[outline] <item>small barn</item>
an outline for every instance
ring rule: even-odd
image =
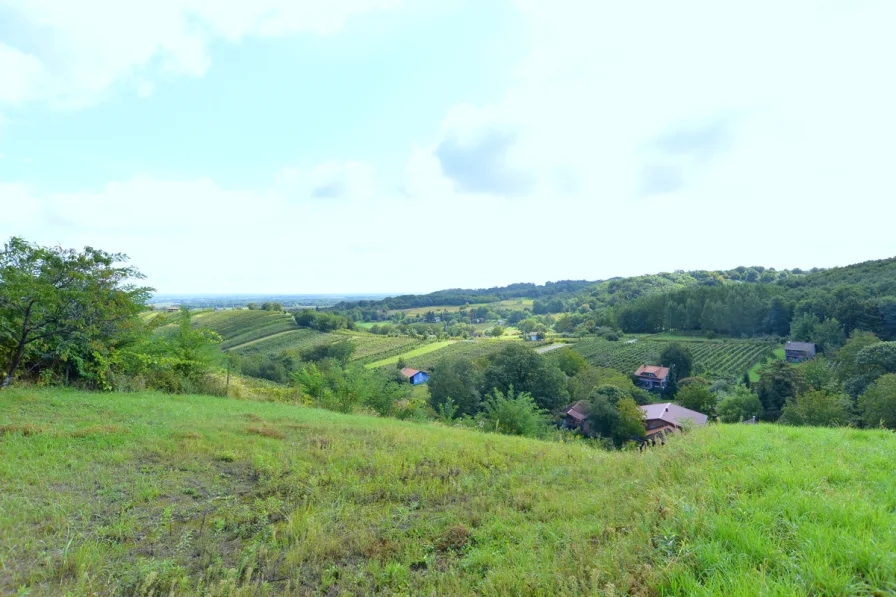
[[[430,377],[426,372],[407,367],[400,370],[402,375],[403,376],[408,379],[411,385],[418,385],[427,382]]]
[[[816,346],[814,343],[802,342],[790,342],[790,341],[785,344],[785,358],[788,362],[795,363],[799,363],[814,358],[816,354]]]
[[[567,429],[573,430],[577,429],[586,435],[590,435],[590,427],[588,423],[587,418],[589,411],[589,405],[587,401],[579,401],[563,411],[563,419],[562,426]]]

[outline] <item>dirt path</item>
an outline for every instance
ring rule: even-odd
[[[570,346],[570,344],[560,343],[556,343],[536,349],[536,352],[540,354],[546,353],[554,350]]]

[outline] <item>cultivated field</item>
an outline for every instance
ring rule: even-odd
[[[689,341],[687,345],[695,356],[694,370],[695,374],[713,377],[736,377],[742,375],[755,364],[770,356],[775,345],[767,342],[731,340],[712,341]],[[625,373],[631,373],[643,364],[656,364],[663,349],[667,346],[668,342],[663,340],[639,339],[635,342],[621,341],[612,342],[601,338],[587,338],[573,344],[572,348],[580,353],[592,364],[616,369]]]
[[[411,357],[406,359],[408,366],[413,368],[430,371],[436,366],[439,360],[449,356],[461,356],[471,359],[477,359],[489,355],[502,349],[509,342],[514,340],[474,340],[458,341],[432,352]]]
[[[249,597],[300,595],[487,595],[726,596],[883,596],[896,594],[896,434],[884,431],[732,425],[702,428],[646,452],[605,452],[577,443],[553,443],[394,420],[345,415],[282,404],[151,393],[123,394],[4,390],[0,408],[0,594],[43,596],[74,595],[199,595]]]
[[[398,310],[409,315],[420,316],[432,311],[437,314],[441,312],[456,312],[462,309],[473,309],[479,307],[503,308],[513,310],[531,309],[533,305],[533,299],[510,299],[497,302],[471,304],[464,306],[440,305],[436,306],[420,307]]]
[[[376,368],[395,364],[400,359],[408,360],[420,356],[445,348],[455,343],[455,340],[433,342],[424,344],[410,351],[399,353],[401,354],[372,362],[365,366],[369,368]]]
[[[262,354],[268,356],[274,356],[286,350],[293,350],[298,351],[323,344],[327,344],[336,341],[333,334],[328,334],[310,329],[296,329],[287,332],[275,335],[250,343],[245,344],[234,349],[234,352],[245,355]]]

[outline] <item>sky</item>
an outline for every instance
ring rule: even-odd
[[[162,293],[400,293],[567,279],[598,279],[684,269],[727,269],[744,264],[784,268],[830,267],[896,255],[896,79],[894,75],[896,4],[890,0],[761,0],[742,4],[702,0],[613,2],[602,0],[199,0],[3,0],[0,4],[0,240],[18,235],[41,245],[90,246],[126,255]]]

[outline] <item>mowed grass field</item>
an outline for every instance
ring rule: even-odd
[[[797,595],[882,596],[896,593],[896,435],[891,432],[736,425],[704,427],[647,452],[605,452],[577,443],[555,443],[302,408],[285,404],[157,394],[92,394],[64,391],[4,390],[0,410],[0,594],[43,596],[72,595],[429,595],[784,596]]]

